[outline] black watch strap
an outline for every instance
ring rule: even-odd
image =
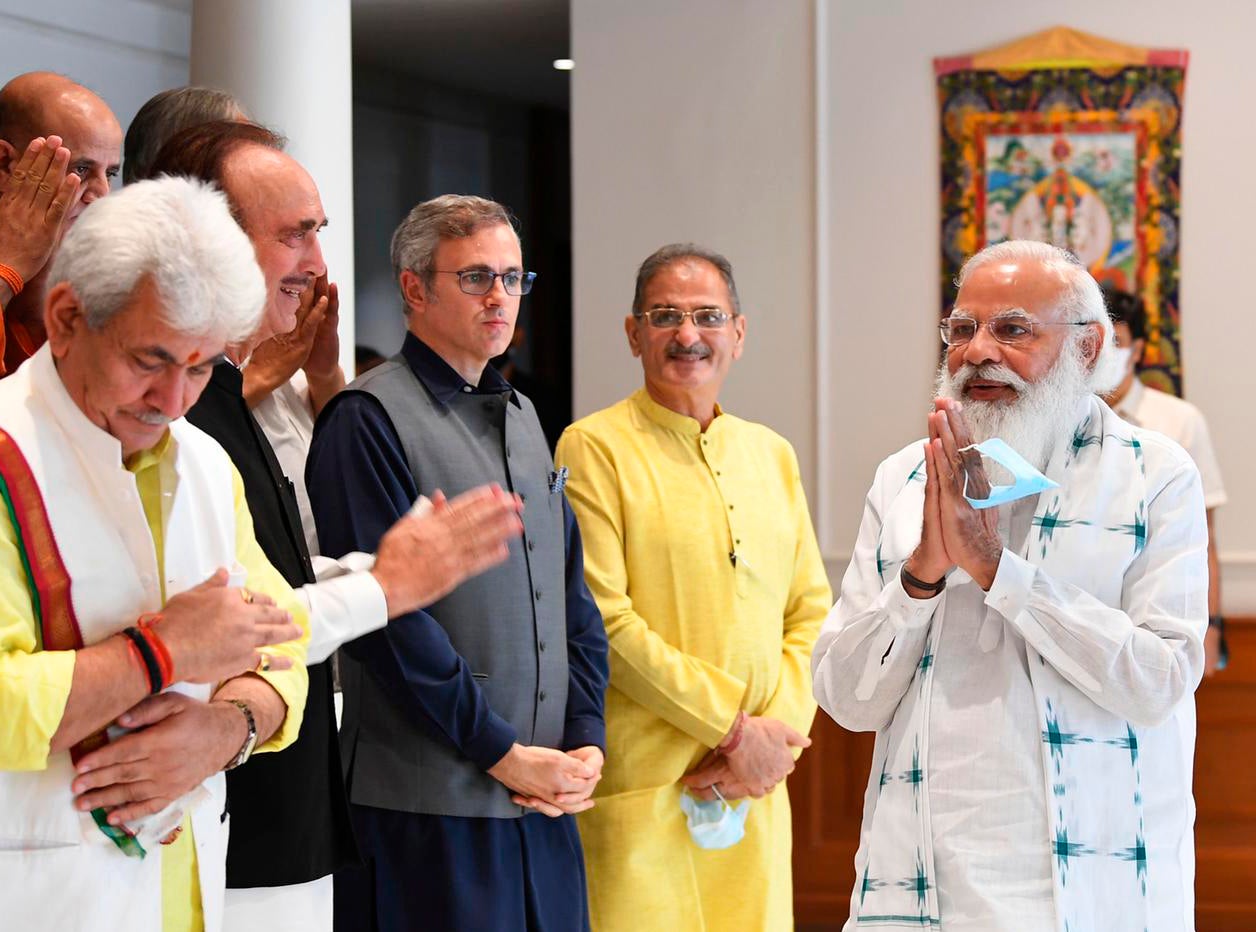
[[[918,590],[930,592],[937,594],[941,593],[946,587],[946,576],[944,575],[937,581],[933,583],[923,581],[916,577],[907,570],[905,563],[901,569],[902,580]]]

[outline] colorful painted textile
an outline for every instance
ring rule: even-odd
[[[1149,334],[1142,377],[1150,386],[1181,394],[1179,232],[1182,98],[1188,54],[1184,51],[1128,47],[1061,27],[977,55],[935,59],[941,135],[941,313],[947,313],[955,300],[954,279],[964,260],[983,246],[1009,239],[1032,239],[1054,243],[1075,253],[1101,283],[1142,296],[1147,309]]]

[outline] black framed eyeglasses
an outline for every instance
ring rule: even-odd
[[[671,307],[657,307],[649,310],[639,312],[635,316],[646,319],[650,326],[659,329],[678,329],[686,318],[690,318],[698,329],[713,330],[723,328],[734,316],[718,307],[710,307],[687,310]]]
[[[939,330],[943,343],[951,347],[964,345],[972,341],[982,326],[986,327],[991,336],[998,342],[1009,345],[1024,344],[1034,339],[1037,327],[1052,326],[1088,326],[1091,322],[1046,322],[1032,318],[1020,311],[1001,314],[982,322],[963,315],[952,315],[940,321]]]
[[[499,278],[507,295],[518,296],[530,294],[536,276],[536,272],[513,270],[499,273],[486,269],[467,269],[458,271],[432,270],[438,274],[452,274],[458,276],[460,290],[465,294],[478,296],[486,294],[491,291],[495,280]]]

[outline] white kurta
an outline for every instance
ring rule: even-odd
[[[1114,409],[1118,415],[1136,426],[1162,433],[1183,447],[1199,468],[1204,494],[1205,508],[1212,509],[1225,505],[1227,498],[1218,461],[1211,441],[1207,423],[1200,409],[1184,399],[1150,387],[1135,378],[1128,391]]]
[[[1005,548],[993,586],[983,593],[962,570],[953,571],[944,594],[928,601],[911,599],[899,583],[899,570],[919,541],[924,486],[921,445],[915,443],[882,463],[869,495],[855,553],[813,656],[814,689],[821,706],[846,728],[878,731],[856,862],[857,878],[848,928],[1018,929],[1183,930],[1193,928],[1190,776],[1194,737],[1193,691],[1202,672],[1202,638],[1206,625],[1206,530],[1198,473],[1184,451],[1165,438],[1124,424],[1096,398],[1079,411],[1079,427],[1053,455],[1046,471],[1062,488],[1000,510]]]
[[[309,552],[313,555],[320,553],[310,500],[305,481],[305,466],[311,444],[315,420],[306,376],[303,370],[297,370],[289,381],[279,386],[252,409],[252,414],[270,442],[278,462],[292,484]]]

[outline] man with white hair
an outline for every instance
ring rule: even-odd
[[[1201,676],[1207,612],[1206,527],[1199,473],[1184,451],[1166,438],[1123,422],[1096,396],[1117,381],[1111,326],[1096,282],[1071,255],[1045,243],[1007,242],[983,249],[961,270],[956,306],[940,327],[947,350],[925,444],[913,443],[880,464],[840,595],[818,639],[812,662],[816,699],[841,725],[877,734],[865,805],[848,930],[860,927],[961,930],[1185,930],[1194,928],[1191,772],[1195,725],[1192,693]],[[982,452],[1009,466],[1014,482],[990,488]],[[1025,461],[1008,456],[995,439],[1006,441]]]
[[[0,386],[0,488],[7,507],[0,519],[0,715],[6,738],[0,745],[0,850],[4,851],[5,924],[11,928],[156,930],[219,928],[222,910],[227,822],[223,771],[244,762],[253,751],[276,751],[297,739],[306,697],[306,613],[257,545],[239,476],[219,445],[183,420],[228,344],[255,329],[266,292],[249,240],[236,225],[221,194],[200,183],[169,179],[144,183],[91,207],[66,237],[51,270],[44,314],[49,341]],[[164,750],[170,765],[150,772],[141,800],[116,781]],[[135,755],[103,770],[97,764],[127,730]],[[191,725],[198,739],[169,750],[174,722]]]

